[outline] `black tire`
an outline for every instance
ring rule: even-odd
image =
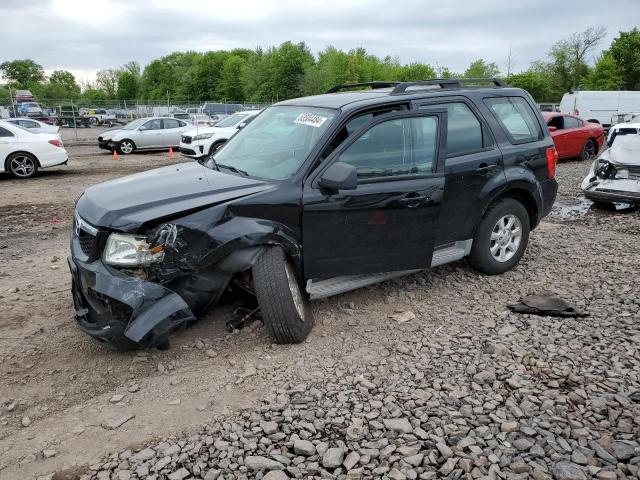
[[[24,179],[31,178],[37,174],[39,164],[37,158],[31,154],[24,152],[17,152],[12,154],[6,159],[5,166],[5,171],[15,178],[20,179]]]
[[[511,269],[517,265],[527,247],[530,228],[530,221],[528,213],[523,204],[516,200],[509,198],[504,198],[493,203],[488,209],[477,227],[468,261],[475,270],[490,275],[495,275],[503,273]],[[520,224],[520,239],[517,247],[513,251],[513,243],[509,243],[504,246],[500,243],[503,239],[507,240],[514,230],[509,228],[502,229],[497,223],[511,216],[516,217]],[[510,245],[512,250],[507,253],[502,261],[495,257],[491,250],[497,245],[497,255]],[[501,235],[506,229],[509,233],[498,239],[492,239],[492,234]],[[517,226],[517,222],[513,223]]]
[[[265,325],[275,343],[282,344],[300,343],[305,340],[313,326],[314,321],[306,293],[300,286],[295,276],[293,268],[280,247],[269,247],[260,257],[252,269],[253,281],[255,292]],[[299,291],[300,311],[296,306],[289,282],[290,277]]]
[[[221,140],[223,141],[217,141],[212,144],[209,150],[209,156],[213,155],[220,147],[226,143],[226,140]]]
[[[118,153],[124,155],[134,153],[136,148],[135,144],[132,140],[126,139],[124,139],[119,142],[118,143],[116,148],[117,148]]]
[[[580,159],[582,161],[588,161],[594,157],[597,153],[597,145],[592,139],[588,139],[585,143],[581,152]]]

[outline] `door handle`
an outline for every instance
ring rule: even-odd
[[[485,163],[482,163],[476,170],[476,172],[481,173],[487,173],[495,169],[495,165],[489,165]]]
[[[423,195],[411,194],[406,195],[408,196],[403,197],[398,200],[400,204],[408,208],[414,208],[430,200],[431,198]]]

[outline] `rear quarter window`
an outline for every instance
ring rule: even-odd
[[[487,98],[483,101],[490,109],[507,135],[511,143],[517,144],[533,142],[543,138],[543,132],[534,112],[526,100],[521,97],[500,97],[498,98]]]

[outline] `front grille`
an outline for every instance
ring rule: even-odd
[[[84,254],[92,260],[97,258],[98,254],[97,249],[98,244],[97,237],[81,229],[80,228],[78,235],[79,242],[82,250]]]
[[[192,137],[190,136],[182,136],[182,142],[186,144],[190,144],[192,141]]]

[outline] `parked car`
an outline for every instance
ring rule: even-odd
[[[640,134],[640,116],[633,116],[628,123],[621,123],[617,124],[610,128],[608,133],[606,142],[608,146],[611,146],[618,135],[636,135]]]
[[[16,178],[23,179],[30,178],[36,175],[38,169],[64,164],[68,162],[68,154],[58,134],[52,133],[35,133],[18,125],[5,121],[0,121],[0,172],[6,172]]]
[[[640,91],[575,91],[564,94],[561,100],[560,107],[561,112],[581,117],[592,123],[599,123],[607,130],[611,125],[611,120],[613,116],[622,113],[640,111]]]
[[[619,135],[615,137],[611,147],[603,152],[591,167],[581,186],[586,198],[601,204],[606,204],[614,202],[621,202],[633,204],[640,204],[640,135],[632,134],[630,135]]]
[[[23,127],[34,133],[50,133],[55,134],[59,133],[59,127],[54,125],[50,125],[40,121],[34,119],[24,118],[11,118],[5,120],[9,123]]]
[[[559,112],[560,110],[560,106],[559,104],[549,103],[539,103],[538,106],[541,112]]]
[[[213,123],[211,124],[214,126],[224,119],[230,116],[231,115],[223,114],[213,114],[215,115],[211,115],[210,117]]]
[[[571,115],[560,113],[543,112],[543,116],[546,122],[560,159],[573,158],[578,158],[582,160],[588,160],[593,158],[600,150],[604,142],[604,129],[600,124],[588,122]]]
[[[190,115],[190,123],[197,126],[212,126],[216,123],[207,115],[203,114],[194,114]]]
[[[557,156],[551,137],[531,96],[525,90],[504,87],[500,80],[490,79],[492,86],[466,86],[464,78],[413,82],[375,82],[370,90],[354,91],[354,85],[336,86],[329,94],[288,100],[266,108],[202,165],[194,162],[164,167],[89,187],[77,201],[69,261],[77,324],[84,332],[117,349],[167,345],[169,333],[189,324],[215,304],[228,289],[254,294],[266,327],[276,343],[302,342],[315,323],[308,301],[468,257],[470,266],[488,275],[499,274],[516,267],[525,251],[530,233],[550,211],[558,189],[555,177]]]
[[[184,112],[175,112],[177,113],[172,113],[172,117],[178,119],[182,120],[186,122],[190,123],[192,119],[192,115],[188,113]]]
[[[202,113],[211,116],[218,114],[230,115],[239,111],[246,110],[242,104],[232,104],[209,102],[205,102],[202,108]]]
[[[205,128],[192,128],[184,132],[181,138],[179,149],[180,153],[191,158],[200,159],[210,155],[220,147],[240,129],[247,125],[254,117],[260,113],[260,110],[239,112],[224,119],[213,127]]]
[[[191,125],[182,120],[169,117],[149,117],[135,120],[121,127],[103,132],[98,138],[98,147],[112,151],[116,150],[121,154],[129,154],[139,150],[154,150],[172,147],[178,148],[182,133]]]

